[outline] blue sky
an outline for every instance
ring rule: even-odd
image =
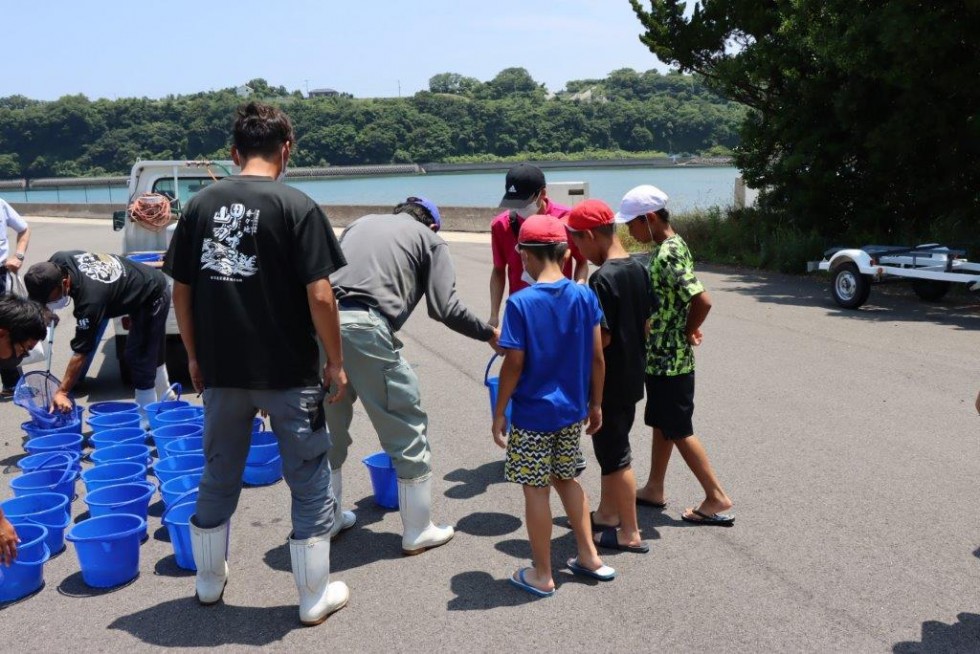
[[[38,0],[6,3],[2,11],[4,61],[0,75],[0,97],[17,94],[48,100],[79,92],[92,98],[155,97],[235,86],[257,76],[293,89],[328,87],[366,97],[393,96],[425,89],[432,74],[454,71],[486,81],[506,67],[522,66],[552,90],[560,90],[568,80],[603,76],[618,68],[667,70],[637,39],[642,29],[627,0],[497,0],[491,3],[468,0],[265,0],[170,0]]]

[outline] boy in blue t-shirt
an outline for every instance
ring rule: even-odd
[[[536,596],[550,596],[555,592],[550,553],[551,530],[550,486],[556,487],[577,541],[578,555],[566,562],[571,572],[605,581],[613,580],[617,572],[602,562],[591,537],[588,501],[576,478],[576,461],[581,458],[579,441],[585,421],[589,435],[601,428],[602,419],[601,405],[604,370],[600,325],[602,314],[597,299],[589,289],[564,279],[561,266],[568,252],[565,224],[550,216],[537,215],[528,218],[519,229],[518,247],[525,270],[537,281],[533,286],[508,298],[499,345],[506,352],[500,375],[499,390],[492,428],[494,441],[501,447],[506,447],[505,480],[522,484],[526,508],[526,520],[534,567],[518,569],[509,582]],[[513,399],[510,434],[505,434],[505,408]]]

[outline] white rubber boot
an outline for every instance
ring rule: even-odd
[[[330,583],[329,579],[330,563],[330,539],[322,537],[314,537],[309,539],[299,540],[289,539],[290,555],[293,574],[299,593],[299,614],[301,623],[308,626],[320,624],[332,613],[342,608],[348,603],[350,593],[346,583],[338,581]]]
[[[329,535],[331,540],[335,539],[341,532],[353,527],[356,522],[356,514],[352,511],[342,511],[342,467],[331,471],[331,483],[335,499],[334,522]]]
[[[141,418],[140,425],[145,430],[149,429],[149,423],[146,411],[146,406],[157,401],[157,394],[155,388],[147,389],[135,389],[135,402],[140,406],[139,411]]]
[[[402,546],[403,554],[408,556],[420,554],[429,549],[443,545],[454,537],[454,529],[450,526],[436,526],[431,521],[431,473],[413,480],[398,479],[399,509],[404,528]]]
[[[154,387],[159,401],[168,401],[177,399],[177,394],[171,388],[166,365],[157,366]]]
[[[195,586],[198,601],[203,605],[213,605],[221,599],[227,581],[228,573],[227,555],[229,532],[229,521],[211,529],[204,529],[197,526],[192,518],[190,522],[190,528],[193,557],[197,569]]]

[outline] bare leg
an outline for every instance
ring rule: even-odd
[[[523,489],[525,498],[527,530],[532,552],[533,566],[532,570],[524,574],[526,581],[541,590],[549,591],[555,588],[552,576],[551,554],[550,550],[552,530],[552,517],[550,505],[550,487],[536,487],[524,485]]]
[[[643,542],[638,528],[636,506],[636,481],[631,465],[623,469],[602,477],[603,489],[608,488],[610,503],[614,503],[619,520],[619,528],[617,532],[618,542],[623,545],[639,545]],[[595,534],[594,538],[596,543],[600,534]],[[600,514],[597,510],[596,517]]]
[[[709,462],[706,451],[696,436],[692,435],[676,441],[677,447],[688,466],[704,489],[706,497],[698,508],[704,514],[710,515],[723,512],[732,508],[733,503],[723,490]],[[689,508],[685,513],[689,515],[693,509]]]
[[[592,517],[594,523],[603,526],[616,527],[620,525],[621,521],[619,514],[619,501],[617,497],[617,492],[616,481],[613,479],[614,475],[602,475],[601,480],[600,501]],[[635,488],[631,491],[635,494]]]
[[[636,496],[649,502],[660,504],[665,502],[664,481],[669,461],[674,445],[673,441],[666,439],[661,430],[654,428],[651,452],[651,465],[649,477],[645,486],[637,490]]]
[[[588,502],[584,491],[576,479],[561,480],[556,478],[551,479],[559,495],[575,537],[578,551],[578,562],[583,566],[591,570],[595,570],[603,565],[591,536],[591,529],[589,523],[589,515]]]

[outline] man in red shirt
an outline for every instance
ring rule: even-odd
[[[523,163],[511,168],[507,173],[505,181],[506,192],[499,206],[506,210],[494,218],[491,224],[491,243],[493,255],[493,265],[490,282],[490,317],[488,321],[493,328],[499,326],[499,313],[504,294],[505,279],[511,296],[534,282],[523,279],[524,271],[520,256],[516,249],[520,227],[528,216],[540,214],[563,219],[571,208],[553,202],[546,196],[546,183],[544,173],[535,166]],[[588,276],[588,262],[571,242],[571,258],[564,265],[563,272],[566,277],[580,283],[585,283]]]

